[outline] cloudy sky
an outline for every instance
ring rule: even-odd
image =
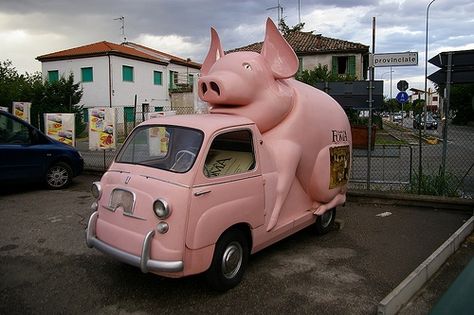
[[[199,62],[203,61],[209,45],[209,28],[213,25],[217,29],[226,50],[263,40],[266,16],[277,20],[277,10],[268,8],[277,7],[278,0],[123,0],[0,0],[0,61],[11,60],[19,73],[41,71],[41,63],[34,59],[40,55],[105,40],[120,43],[123,39],[119,17],[125,16],[125,36],[127,40]],[[355,0],[279,0],[286,21],[291,27],[300,21],[305,23],[304,31],[314,31],[324,36],[372,45],[372,17],[376,17],[376,30],[375,53],[414,51],[419,52],[419,66],[392,67],[393,98],[396,94],[396,83],[401,79],[407,80],[411,87],[424,89],[425,35],[426,11],[429,0]],[[474,49],[474,0],[437,0],[431,5],[429,17],[429,48],[428,59],[442,51]],[[375,78],[386,80],[384,95],[389,96],[390,68],[377,68]],[[437,69],[433,66],[428,66],[428,75]],[[298,11],[298,1],[301,5]]]

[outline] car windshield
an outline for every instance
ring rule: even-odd
[[[194,163],[203,141],[203,133],[199,130],[175,126],[153,125],[146,125],[138,128],[134,130],[125,143],[116,158],[116,162],[143,165],[164,170],[180,173],[184,173],[190,170]]]

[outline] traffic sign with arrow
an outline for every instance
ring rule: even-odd
[[[439,85],[448,83],[451,84],[474,83],[474,50],[465,50],[463,51],[457,51],[443,52],[434,57],[429,60],[430,63],[441,68],[441,69],[428,76],[427,78]],[[448,67],[450,71],[450,82],[448,82]],[[449,55],[451,55],[451,64],[449,64]]]
[[[397,94],[396,98],[399,103],[403,104],[408,102],[409,97],[407,93],[403,91],[402,91]]]

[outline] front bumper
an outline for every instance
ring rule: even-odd
[[[183,270],[184,266],[183,261],[162,261],[150,259],[150,254],[151,242],[156,231],[153,230],[147,233],[143,241],[141,256],[136,256],[111,246],[100,240],[96,237],[96,227],[98,216],[98,212],[96,211],[91,215],[86,232],[86,245],[91,248],[94,247],[100,251],[111,256],[120,261],[140,268],[143,273],[152,272],[179,272]]]

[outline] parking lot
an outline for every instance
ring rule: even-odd
[[[469,213],[427,208],[348,202],[345,207],[338,208],[337,215],[341,228],[318,238],[310,227],[252,256],[244,280],[238,287],[223,294],[209,291],[202,276],[179,279],[168,279],[149,274],[142,274],[139,269],[120,263],[85,245],[84,230],[91,211],[89,207],[93,200],[89,190],[90,184],[99,177],[91,175],[82,175],[67,189],[59,191],[42,190],[36,187],[3,187],[0,201],[0,314],[52,314],[56,313],[145,314],[152,313],[173,314],[232,314],[236,313],[255,314],[280,313],[301,314],[375,314],[378,303],[470,217]]]

